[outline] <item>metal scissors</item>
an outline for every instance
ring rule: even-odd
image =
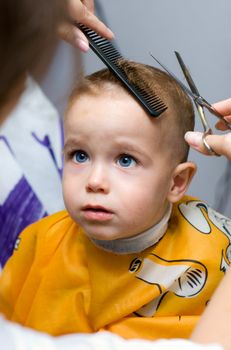
[[[217,117],[224,122],[229,130],[231,130],[231,126],[217,110],[204,98],[200,94],[192,78],[192,77],[181,56],[178,52],[174,51],[176,56],[179,64],[183,72],[185,78],[189,86],[189,88],[184,84],[165,66],[155,57],[150,53],[151,57],[174,79],[175,79],[185,92],[193,99],[204,129],[202,140],[205,147],[210,154],[213,155],[219,156],[209,145],[206,140],[206,136],[213,133],[211,128],[207,120],[204,110],[205,107],[209,112]]]

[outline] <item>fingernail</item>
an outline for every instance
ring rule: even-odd
[[[192,146],[198,147],[201,143],[202,139],[202,133],[198,132],[192,132],[190,131],[185,134],[185,140]]]
[[[108,33],[111,38],[113,39],[115,36],[113,32],[108,28],[107,29]]]
[[[87,52],[89,48],[89,44],[85,41],[81,39],[77,39],[76,41],[76,45],[81,51],[86,52]]]

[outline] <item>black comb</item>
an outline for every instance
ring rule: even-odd
[[[104,63],[113,73],[135,97],[138,101],[149,114],[154,117],[157,117],[165,111],[167,107],[163,102],[157,95],[152,92],[148,92],[147,89],[139,87],[131,83],[128,79],[125,73],[118,64],[118,60],[123,59],[123,57],[110,41],[100,36],[95,32],[84,25],[78,23],[77,26],[84,34],[87,38],[89,42],[89,46]]]

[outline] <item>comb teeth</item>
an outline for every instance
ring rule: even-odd
[[[96,54],[113,73],[125,86],[133,95],[143,107],[151,116],[156,117],[163,113],[167,108],[167,107],[159,97],[154,93],[149,91],[145,88],[141,88],[131,83],[128,79],[125,72],[118,65],[117,61],[124,58],[119,52],[112,44],[111,42],[104,38],[100,36],[92,30],[88,28],[82,24],[76,24],[82,31],[88,39],[90,47]]]

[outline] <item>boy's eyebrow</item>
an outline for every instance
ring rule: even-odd
[[[67,149],[77,147],[75,146],[79,146],[79,140],[77,140],[74,138],[69,138],[71,139],[67,139],[67,140],[64,144],[63,151],[64,153]]]
[[[125,141],[116,141],[115,144],[118,147],[122,148],[126,148],[128,150],[135,151],[139,150],[139,148],[136,143],[134,146],[132,143]]]
[[[142,154],[143,156],[145,153],[145,151],[136,143],[133,144],[133,143],[123,140],[119,140],[115,142],[115,146],[122,149],[125,149],[125,151],[131,151]]]
[[[132,145],[134,144],[131,143],[126,141],[121,141],[117,140],[119,141],[115,141],[115,145],[116,147],[125,148],[128,150],[134,151],[138,151],[139,150],[139,146],[137,146],[137,144]],[[64,145],[64,151],[68,148],[72,148],[79,145],[81,141],[82,140],[76,140],[76,138],[71,138],[67,140]]]

